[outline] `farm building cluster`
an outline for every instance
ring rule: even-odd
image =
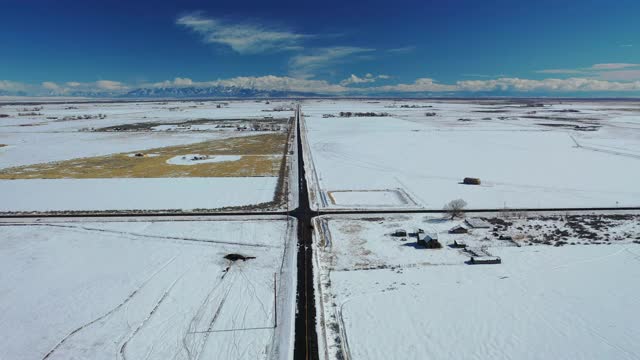
[[[443,246],[439,238],[439,232],[433,228],[427,231],[421,228],[417,228],[412,233],[404,229],[397,229],[389,235],[393,237],[399,237],[402,241],[406,241],[408,237],[412,237],[416,238],[416,248],[421,249],[441,249]],[[500,258],[489,253],[486,246],[474,247],[468,246],[465,240],[456,236],[447,246],[453,249],[460,249],[470,257],[466,264],[498,264],[502,262]],[[455,235],[461,235],[468,234],[473,229],[490,229],[492,224],[480,218],[468,218],[461,224],[455,226],[448,230],[448,234]],[[506,237],[500,240],[508,240]]]

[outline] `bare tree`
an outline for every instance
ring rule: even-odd
[[[444,206],[444,211],[449,215],[451,220],[452,220],[457,217],[461,217],[467,204],[463,199],[457,199],[451,201]]]

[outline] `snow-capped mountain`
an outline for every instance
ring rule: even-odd
[[[173,87],[141,88],[130,91],[122,96],[129,98],[204,98],[212,97],[225,98],[243,98],[266,97],[300,97],[317,96],[317,94],[304,92],[297,92],[273,90],[261,90],[257,89],[223,86],[214,86],[210,87]]]

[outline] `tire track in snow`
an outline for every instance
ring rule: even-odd
[[[232,288],[231,284],[227,289],[227,290],[222,299],[208,326],[207,330],[204,335],[201,346],[196,359],[200,359],[200,358],[206,347],[207,341],[210,335],[214,325],[223,307]]]
[[[80,230],[101,232],[118,235],[128,235],[138,237],[156,239],[162,239],[184,241],[207,243],[225,244],[230,245],[254,247],[271,248],[269,247],[277,248],[277,246],[263,244],[241,243],[221,240],[203,239],[183,237],[164,236],[154,235],[149,235],[140,233],[120,231],[88,227],[84,226],[77,226],[69,225],[33,223],[31,224],[27,224],[27,226],[46,226]],[[11,224],[15,226],[19,226],[22,224]]]
[[[99,317],[75,329],[66,336],[55,345],[41,360],[45,360],[49,358],[56,351],[68,340],[76,334],[86,328],[108,317],[113,314],[125,305],[143,288],[159,273],[177,258],[176,255],[157,270],[137,288],[132,292],[119,304],[106,313]]]
[[[126,348],[128,344],[138,333],[148,322],[151,318],[156,312],[159,307],[168,296],[174,287],[177,282],[187,273],[185,272],[173,282],[156,303],[151,311],[147,316],[129,336],[121,346],[119,352],[120,355],[123,360],[126,360]]]
[[[187,354],[187,358],[191,360],[193,357],[192,349],[193,351],[197,345],[193,339],[190,343],[187,339],[187,335],[192,335],[196,330],[196,326],[200,321],[206,308],[206,306],[210,301],[212,294],[225,282],[223,282],[226,277],[231,269],[230,265],[220,278],[220,282],[213,287],[207,294],[207,295],[200,305],[194,316],[192,318],[187,329],[184,334],[182,340],[182,344]],[[199,357],[199,352],[196,352],[196,356]]]

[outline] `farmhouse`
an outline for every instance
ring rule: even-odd
[[[490,224],[484,220],[480,218],[469,218],[464,221],[472,228],[490,228]]]
[[[418,245],[420,245],[426,248],[433,249],[441,248],[442,246],[438,240],[438,234],[436,233],[419,233],[421,232],[417,233],[417,241]]]

